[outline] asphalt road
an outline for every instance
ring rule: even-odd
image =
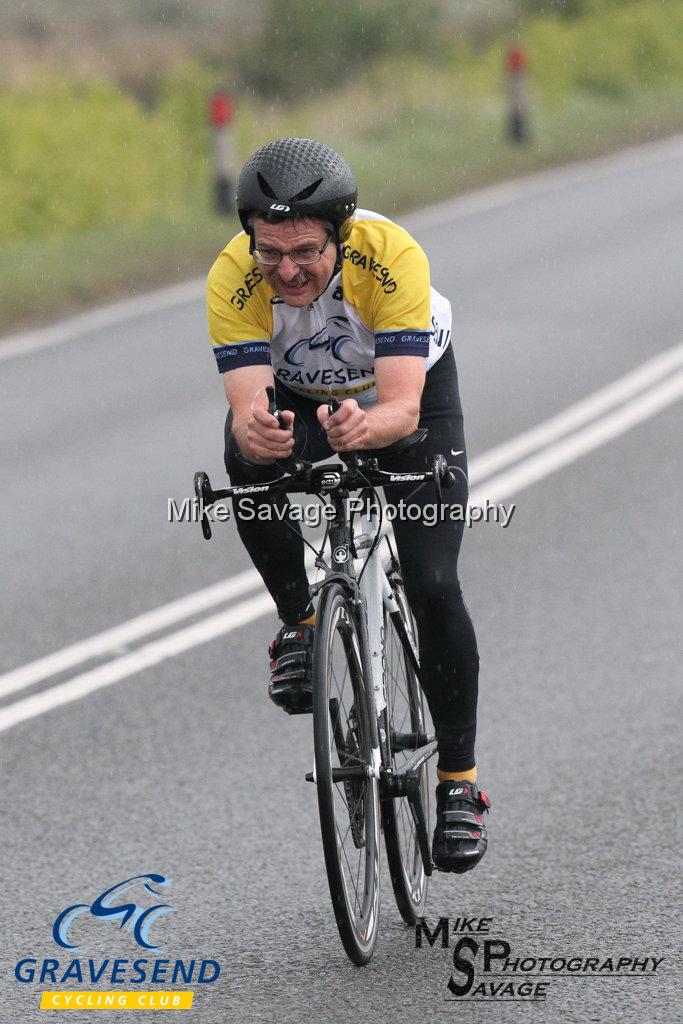
[[[174,910],[153,926],[167,958],[218,960],[220,980],[197,986],[192,1021],[223,1022],[504,1021],[533,1014],[551,1021],[669,1022],[675,1018],[676,912],[680,866],[675,808],[681,792],[677,721],[680,716],[680,405],[671,405],[513,495],[517,508],[509,529],[479,524],[468,531],[462,559],[463,589],[477,629],[482,657],[478,758],[481,782],[493,797],[489,852],[476,872],[434,877],[426,918],[491,918],[489,937],[509,942],[512,958],[662,958],[659,967],[551,977],[544,1002],[523,1008],[487,995],[458,1007],[445,985],[454,969],[450,949],[422,947],[401,924],[385,878],[380,940],[369,968],[355,970],[342,952],[329,903],[313,788],[303,780],[313,758],[309,719],[286,719],[267,701],[265,649],[277,626],[273,612],[254,617],[242,627],[0,732],[0,1022],[42,1021],[38,992],[98,985],[18,983],[13,968],[22,957],[95,960],[142,956],[130,935],[94,918],[77,926],[82,948],[74,955],[54,944],[51,929],[58,912],[134,875],[157,871],[173,879],[167,898]],[[139,316],[0,363],[2,519],[0,674],[15,669],[250,567],[230,522],[206,545],[197,526],[167,523],[167,499],[187,496],[198,467],[220,480],[225,402],[208,344],[200,299]],[[405,219],[429,254],[436,286],[451,298],[470,456],[480,456],[683,341],[683,141],[679,139],[570,172],[550,175]],[[5,696],[0,710],[135,650],[136,642]]]

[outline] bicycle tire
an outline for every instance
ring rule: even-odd
[[[349,959],[359,966],[370,961],[376,941],[379,919],[379,796],[378,779],[366,775],[353,782],[335,782],[332,773],[335,768],[349,767],[370,768],[372,757],[372,737],[359,641],[353,615],[343,588],[335,583],[324,589],[318,607],[313,654],[313,714],[315,769],[323,849],[331,898],[339,934]]]
[[[396,621],[384,608],[385,650],[385,679],[387,702],[385,718],[392,771],[400,770],[411,752],[410,745],[397,749],[393,739],[397,734],[410,735],[425,732],[424,698],[418,677],[406,647],[409,637],[416,637],[415,626],[400,578],[394,574],[392,589],[399,608]],[[415,823],[406,797],[382,799],[382,819],[387,859],[395,898],[402,919],[411,926],[424,914],[427,896],[428,881],[417,839]],[[419,781],[428,833],[429,820],[428,767],[425,763],[419,770]],[[416,741],[411,748],[416,749],[420,744]]]

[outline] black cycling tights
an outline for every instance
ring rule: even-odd
[[[460,588],[456,566],[465,523],[447,518],[433,526],[396,517],[393,526],[407,597],[418,627],[422,685],[427,698],[438,741],[439,753],[438,767],[445,771],[463,771],[474,766],[479,661],[474,630]],[[404,471],[423,469],[434,453],[446,454],[450,466],[460,466],[455,487],[443,493],[446,506],[467,504],[466,460],[462,418],[455,361],[451,347],[427,373],[421,405],[420,425],[430,430],[425,441],[410,452],[380,463],[382,468]],[[274,516],[265,521],[240,517],[236,501],[232,502],[239,534],[276,604],[280,616],[285,623],[298,623],[309,606],[308,583],[304,566],[304,547],[297,522],[283,523]],[[295,411],[295,456],[318,462],[334,454],[316,417],[317,402],[297,395],[277,384],[277,407]],[[278,474],[274,466],[255,466],[244,461],[232,437],[230,413],[225,426],[225,462],[232,484],[255,483],[271,480]],[[409,505],[437,505],[434,484],[402,484],[387,491],[387,502],[398,506],[401,498]],[[288,503],[285,495],[264,500],[284,509]],[[254,508],[261,499],[253,494]]]

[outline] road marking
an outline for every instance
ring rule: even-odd
[[[491,185],[415,211],[399,219],[400,223],[410,231],[423,231],[435,226],[446,226],[449,222],[478,213],[500,208],[522,200],[588,181],[601,179],[623,171],[634,170],[669,160],[683,157],[683,134],[627,148],[608,155],[534,173],[518,179]],[[182,305],[203,299],[206,280],[202,277],[102,306],[47,327],[0,337],[0,361],[24,355],[82,337],[88,334]]]
[[[18,701],[0,710],[0,732],[55,708],[72,702],[177,655],[232,631],[272,611],[273,603],[269,593],[262,593],[226,610],[183,629],[175,633],[146,645],[132,653],[77,676],[64,683]]]
[[[414,211],[399,220],[401,225],[411,232],[425,231],[435,227],[446,227],[451,221],[512,205],[517,202],[590,181],[599,181],[623,171],[636,170],[670,160],[683,158],[683,133],[663,139],[631,147],[600,157],[596,157],[533,173],[517,179],[511,179],[451,198]]]
[[[22,722],[80,698],[229,632],[273,611],[272,599],[267,593],[261,593],[217,614],[143,646],[139,649],[30,697],[19,700],[0,710],[0,732]],[[489,477],[470,494],[470,504],[499,501],[540,480],[636,426],[683,396],[683,373],[678,372],[634,396],[624,404],[579,430],[558,439],[497,475]],[[71,667],[79,661],[85,650],[88,658],[111,651],[125,636],[130,640],[177,621],[185,608],[185,617],[251,589],[258,577],[253,569],[192,594],[82,642],[0,677],[0,693],[7,694],[45,678],[48,664]],[[549,422],[577,423],[571,408]],[[658,381],[651,364],[662,365],[662,356],[638,369],[650,368],[651,380]],[[635,372],[627,375],[626,392],[632,395]],[[515,459],[519,456],[513,440],[510,444]],[[307,566],[311,567],[313,555],[307,551]],[[576,404],[585,409],[590,398]],[[609,388],[615,388],[626,379],[622,378]],[[604,396],[606,388],[595,394]],[[675,349],[663,356],[673,356]],[[679,365],[672,358],[671,367]]]
[[[251,569],[150,611],[112,628],[0,676],[0,698],[27,687],[91,659],[112,653],[115,649],[188,618],[213,606],[255,589],[262,581],[256,569]]]
[[[148,315],[165,311],[204,298],[205,278],[196,278],[191,280],[95,308],[49,326],[0,338],[0,361],[24,355],[80,338],[92,333],[121,325]]]
[[[683,373],[679,372],[659,385],[634,398],[630,402],[587,427],[563,439],[496,476],[488,478],[470,497],[470,504],[481,504],[487,499],[494,503],[512,495],[551,474],[582,456],[614,439],[683,397]]]
[[[667,374],[683,366],[683,344],[672,348],[642,364],[636,369],[535,427],[518,435],[513,439],[491,449],[476,460],[476,475],[481,479],[538,449],[546,446],[626,400]],[[470,483],[478,482],[470,472]]]
[[[254,568],[237,575],[197,591],[93,636],[19,667],[0,676],[0,699],[92,659],[115,653],[116,649],[258,588],[262,580]],[[472,460],[469,467],[470,488],[480,483],[494,472],[508,467],[523,456],[550,443],[648,385],[657,381],[663,374],[683,365],[683,344],[668,350],[536,427]]]

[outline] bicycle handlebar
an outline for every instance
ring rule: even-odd
[[[455,476],[448,465],[444,456],[439,454],[433,457],[431,469],[420,472],[392,472],[379,469],[377,454],[358,451],[338,454],[344,464],[316,465],[311,462],[292,460],[291,472],[263,484],[245,484],[214,490],[206,473],[202,471],[195,473],[194,487],[201,515],[202,532],[206,539],[211,539],[211,527],[206,511],[219,500],[247,495],[283,492],[288,493],[327,494],[352,490],[363,487],[394,486],[404,483],[416,483],[434,482],[439,503],[443,500],[441,490],[450,488],[455,483]]]
[[[357,489],[361,487],[385,487],[410,482],[420,483],[434,481],[438,499],[442,503],[442,489],[448,489],[455,483],[455,477],[443,455],[433,456],[431,469],[420,472],[394,473],[379,469],[378,460],[382,456],[399,454],[424,440],[428,431],[422,428],[386,448],[367,452],[361,450],[338,454],[345,465],[320,466],[291,457],[275,464],[285,470],[285,475],[263,484],[240,485],[214,490],[205,471],[195,472],[194,487],[200,510],[202,531],[206,539],[211,539],[211,527],[206,511],[219,500],[236,496],[270,492],[321,494]],[[277,420],[280,428],[286,429],[282,413],[277,406],[274,386],[267,386],[268,410]],[[330,417],[342,407],[339,401],[333,397],[327,402]]]

